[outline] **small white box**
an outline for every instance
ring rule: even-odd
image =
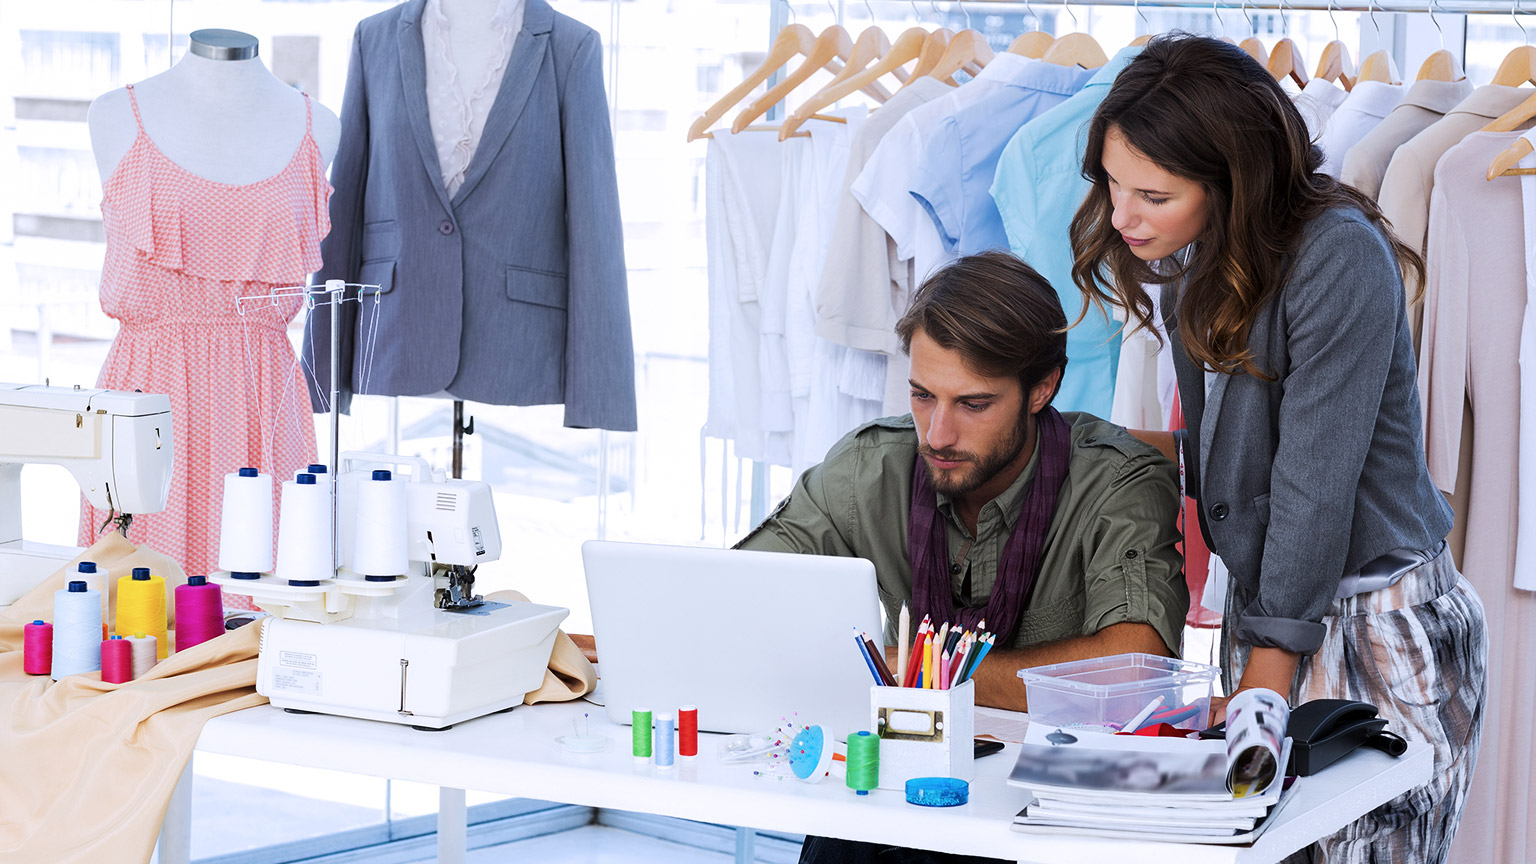
[[[974,756],[974,683],[969,681],[958,687],[946,690],[871,686],[871,728],[879,738],[879,788],[903,790],[907,780],[919,777],[949,777],[969,781],[973,778]]]

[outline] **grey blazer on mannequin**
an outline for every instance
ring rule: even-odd
[[[495,404],[564,404],[566,426],[636,429],[633,352],[614,154],[602,73],[602,51],[597,32],[555,11],[543,0],[530,0],[498,93],[462,186],[451,199],[445,190],[430,125],[420,19],[426,0],[411,0],[358,23],[341,113],[343,136],[332,168],[331,231],[322,246],[324,265],[317,278],[381,285],[380,302],[342,305],[340,355],[343,410],[352,394],[431,395],[447,391],[457,398]],[[329,308],[317,306],[306,323],[304,361],[315,371],[310,383],[315,411],[325,410],[329,385]]]
[[[1394,550],[1428,551],[1444,540],[1452,524],[1451,510],[1428,476],[1414,357],[1407,324],[1405,298],[1397,260],[1379,229],[1355,209],[1334,209],[1308,224],[1283,288],[1257,313],[1248,340],[1258,366],[1277,377],[1216,374],[1207,394],[1206,374],[1185,352],[1177,330],[1175,286],[1165,287],[1163,306],[1188,434],[1182,438],[1188,494],[1199,501],[1200,523],[1210,548],[1222,557],[1232,576],[1234,633],[1242,642],[1308,654],[1317,651],[1326,630],[1320,621],[1334,599],[1342,577]]]

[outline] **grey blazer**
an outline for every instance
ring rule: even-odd
[[[342,139],[332,168],[331,231],[322,246],[322,278],[381,285],[381,303],[341,307],[343,409],[353,393],[426,396],[446,390],[457,398],[495,404],[564,404],[566,426],[636,429],[633,351],[613,145],[603,84],[601,44],[595,31],[553,10],[544,0],[527,0],[525,17],[480,142],[459,191],[450,199],[443,184],[429,120],[420,19],[426,0],[411,0],[358,23],[341,113]],[[329,313],[321,306],[306,321],[304,356],[313,369],[312,400],[322,411],[329,386]]]
[[[1320,623],[1343,577],[1393,549],[1431,550],[1445,538],[1452,524],[1452,511],[1429,479],[1425,460],[1415,362],[1407,324],[1403,284],[1395,256],[1379,230],[1356,209],[1334,209],[1308,225],[1284,286],[1255,319],[1248,342],[1260,367],[1278,376],[1274,382],[1248,375],[1216,375],[1207,399],[1205,372],[1186,354],[1177,333],[1175,286],[1165,287],[1164,318],[1169,330],[1187,432],[1183,439],[1188,491],[1197,500],[1204,537],[1231,570],[1236,637],[1243,642],[1309,654],[1319,648],[1326,628]]]

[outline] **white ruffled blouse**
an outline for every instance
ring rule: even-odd
[[[451,23],[441,8],[440,0],[428,0],[421,20],[430,122],[445,188],[451,198],[458,191],[482,135],[508,63],[518,31],[522,28],[525,0],[499,0],[488,27],[496,36],[497,45],[484,68],[477,70],[460,69],[455,63],[449,39]]]

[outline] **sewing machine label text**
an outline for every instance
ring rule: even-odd
[[[471,532],[476,556],[485,556],[486,552],[481,530],[478,526],[471,526]]]
[[[279,656],[280,665],[293,668],[313,670],[317,668],[317,655],[288,651],[280,651]]]

